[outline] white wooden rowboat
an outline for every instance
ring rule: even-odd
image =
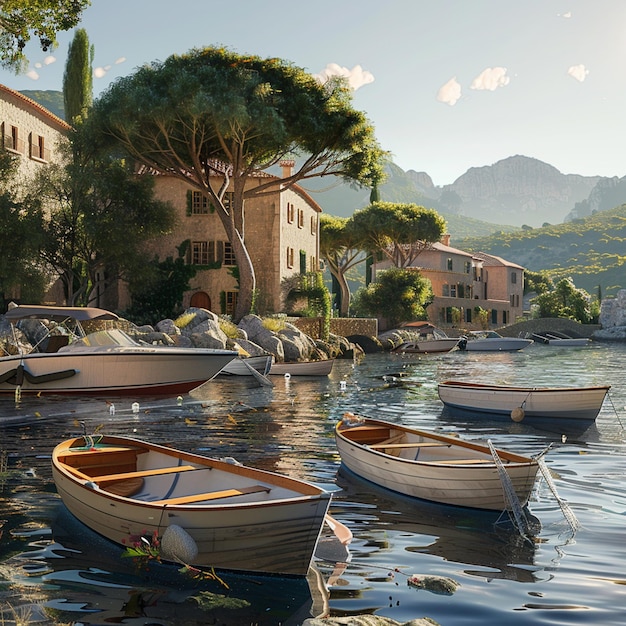
[[[331,497],[330,493],[309,483],[273,473],[205,457],[126,437],[96,435],[70,439],[58,445],[52,454],[52,471],[57,490],[67,508],[79,521],[108,539],[123,545],[135,544],[143,535],[149,540],[156,534],[160,539],[162,557],[170,561],[229,570],[300,576],[306,576],[326,516]]]
[[[527,387],[486,384],[449,380],[438,384],[439,397],[446,407],[475,412],[508,416],[516,422],[528,418],[554,418],[572,420],[591,421],[595,420],[602,407],[605,397],[610,389],[610,385],[583,387]]]
[[[343,465],[355,474],[377,485],[404,495],[443,504],[480,509],[503,511],[510,507],[496,461],[488,445],[464,441],[457,438],[419,430],[383,421],[347,414],[335,427],[336,443]],[[497,454],[507,473],[520,505],[527,504],[536,480],[539,465],[536,459],[497,449]]]
[[[334,359],[328,359],[324,360],[281,363],[273,362],[268,375],[284,375],[288,374],[291,376],[327,376],[331,373],[334,363]]]

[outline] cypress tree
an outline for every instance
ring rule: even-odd
[[[93,47],[89,43],[87,32],[83,29],[77,29],[70,45],[63,80],[63,90],[65,113],[65,118],[68,123],[73,124],[75,119],[83,115],[85,110],[91,107],[93,99],[93,77],[92,73]]]

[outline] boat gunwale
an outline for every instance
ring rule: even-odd
[[[109,492],[104,487],[94,490],[90,483],[95,483],[98,476],[92,477],[87,480],[73,473],[72,468],[58,457],[72,452],[72,444],[85,441],[82,436],[66,440],[55,446],[52,455],[53,469],[60,473],[76,486],[111,500],[124,502],[137,507],[160,510],[205,510],[209,512],[227,509],[250,508],[257,508],[275,506],[283,506],[287,503],[296,503],[309,500],[322,500],[331,498],[331,493],[309,482],[284,475],[244,465],[239,465],[213,458],[133,438],[110,435],[104,435],[103,440],[96,444],[134,446],[139,451],[152,451],[162,453],[173,458],[200,464],[197,470],[216,469],[248,478],[253,478],[272,487],[279,487],[296,492],[294,496],[287,496],[265,501],[237,503],[223,503],[214,501],[210,504],[195,503],[187,504],[168,504],[162,502],[158,504]],[[90,451],[84,444],[73,451],[78,452]]]
[[[491,456],[490,448],[486,445],[472,442],[445,435],[430,432],[372,418],[364,418],[369,422],[381,427],[398,430],[447,443],[451,446],[469,449],[476,452],[480,452]],[[423,461],[398,457],[372,448],[367,444],[355,441],[344,435],[344,431],[349,432],[354,430],[357,426],[340,429],[344,421],[340,420],[335,427],[335,433],[346,443],[351,444],[371,454],[379,455],[385,458],[393,459],[401,464],[405,464],[451,468],[450,464],[435,460],[431,461]],[[537,459],[497,448],[499,458],[508,462],[506,468],[537,466]],[[473,469],[482,470],[487,469],[485,465],[468,465],[467,469]],[[495,462],[492,458],[489,462],[495,466]]]
[[[480,383],[465,381],[448,380],[438,383],[438,388],[454,388],[454,387],[479,391],[492,391],[534,393],[537,392],[571,392],[605,390],[606,393],[611,389],[611,385],[598,385],[570,387],[529,387],[519,386],[499,385],[488,383]]]

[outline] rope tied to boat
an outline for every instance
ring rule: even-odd
[[[580,524],[575,515],[567,503],[559,495],[549,469],[545,463],[545,457],[541,456],[536,459],[540,470],[550,490],[554,496],[566,520],[574,532],[579,529]]]

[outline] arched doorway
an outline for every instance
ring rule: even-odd
[[[190,306],[192,307],[203,308],[211,311],[211,301],[210,297],[206,292],[202,291],[198,291],[193,294],[190,301]]]

